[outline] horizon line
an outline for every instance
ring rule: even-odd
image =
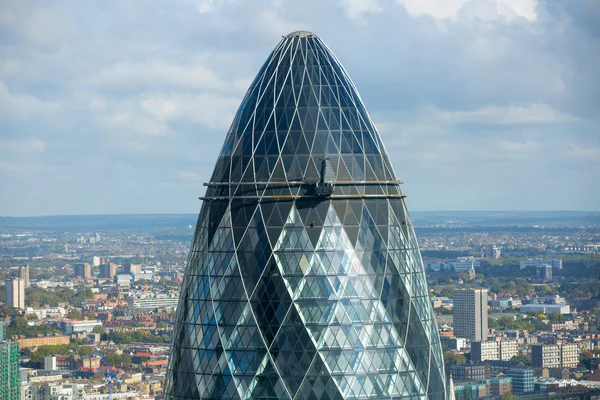
[[[89,217],[112,216],[147,216],[192,215],[197,216],[197,213],[187,212],[156,212],[154,213],[112,213],[84,214],[57,214],[35,215],[22,215],[18,216],[4,215],[0,215],[0,218],[37,218],[60,217]],[[458,213],[474,212],[487,213],[504,213],[509,212],[520,213],[529,212],[536,213],[545,212],[550,213],[563,212],[586,213],[600,213],[600,210],[588,210],[566,209],[537,210],[529,209],[514,209],[496,210],[490,209],[488,210],[414,210],[409,212],[409,214],[416,213],[437,213],[441,212]]]

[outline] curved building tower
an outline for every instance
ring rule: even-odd
[[[203,200],[179,302],[172,352],[165,385],[166,399],[446,399],[442,354],[417,242],[394,171],[378,133],[354,85],[334,55],[320,39],[310,32],[295,32],[283,38],[258,73],[241,104],[225,140]]]

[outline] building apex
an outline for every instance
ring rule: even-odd
[[[317,38],[317,35],[309,31],[300,30],[289,33],[289,34],[285,36],[288,38],[300,37],[301,38]]]

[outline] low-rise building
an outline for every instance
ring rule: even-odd
[[[490,396],[499,397],[512,392],[512,378],[507,376],[500,376],[498,377],[492,378],[482,381],[482,383],[488,383],[489,387]]]
[[[135,313],[142,311],[148,311],[171,307],[176,308],[179,300],[178,296],[170,295],[142,295],[138,296],[133,296],[127,299],[129,309]]]
[[[484,364],[471,364],[455,365],[451,365],[449,369],[454,379],[458,381],[471,380],[475,380],[479,381],[490,377],[490,367],[488,363]]]
[[[97,326],[102,326],[102,322],[97,320],[86,320],[82,321],[71,321],[64,324],[64,330],[66,334],[69,334],[85,332],[90,332]]]
[[[534,370],[528,369],[510,369],[507,371],[507,375],[512,378],[512,382],[513,392],[517,394],[523,394],[531,392],[534,390]]]
[[[16,340],[19,344],[21,348],[32,348],[40,346],[52,346],[68,344],[71,342],[69,336],[54,335],[52,336],[42,336],[34,338],[20,338]]]
[[[521,306],[520,310],[522,313],[531,312],[548,315],[554,313],[566,314],[570,314],[570,305],[554,304],[527,304]]]

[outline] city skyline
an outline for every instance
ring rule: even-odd
[[[596,74],[600,44],[594,22],[599,10],[592,2],[544,2],[533,0],[451,1],[441,8],[430,2],[372,0],[363,4],[344,0],[324,4],[258,1],[251,5],[233,1],[182,0],[177,2],[83,3],[10,2],[1,10],[0,99],[0,214],[7,216],[74,214],[198,213],[200,196],[220,146],[220,135],[227,127],[261,59],[258,55],[270,51],[282,33],[305,28],[329,39],[358,86],[381,133],[399,178],[404,180],[410,210],[541,210],[557,209],[598,210],[599,185],[593,185],[600,172],[597,110],[599,89]]]

